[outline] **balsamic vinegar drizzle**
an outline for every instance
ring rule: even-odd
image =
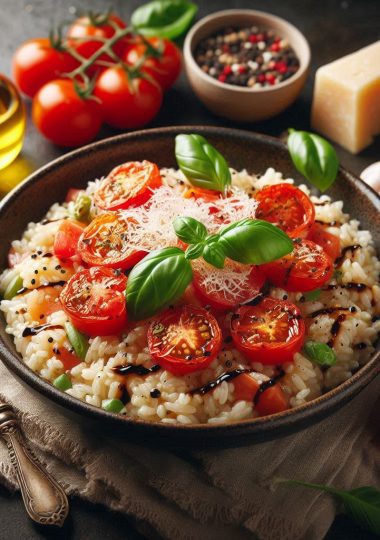
[[[32,327],[25,327],[22,333],[22,337],[28,337],[39,334],[41,332],[47,329],[60,329],[64,327],[61,325],[56,325],[48,323],[46,324],[40,325]]]
[[[259,387],[257,392],[255,395],[254,399],[254,403],[256,406],[258,402],[261,394],[266,390],[271,387],[275,385],[279,379],[280,380],[285,374],[285,373],[286,372],[281,369],[278,374],[271,378],[267,381],[263,382]]]
[[[238,376],[244,373],[249,373],[253,371],[253,370],[241,368],[237,368],[237,369],[223,373],[219,377],[200,387],[194,389],[190,391],[190,395],[191,394],[199,393],[198,394],[204,395],[211,391],[221,384],[224,381],[228,382],[232,380]],[[254,403],[257,404],[260,394],[270,387],[274,385],[281,378],[285,375],[285,371],[282,370],[276,375],[267,381],[263,382],[259,387],[254,399]]]
[[[350,250],[353,255],[354,252],[363,247],[359,244],[355,244],[347,246],[346,247],[342,249],[341,255],[335,260],[335,265],[336,267],[340,267],[344,261],[346,255]]]
[[[64,286],[66,283],[67,282],[62,280],[60,281],[54,282],[50,282],[46,284],[40,285],[40,286],[33,289],[30,289],[26,287],[23,287],[17,291],[16,295],[22,294],[26,292],[34,290],[38,290],[44,288],[52,286]]]
[[[219,386],[222,382],[227,381],[227,382],[232,380],[241,374],[250,372],[252,370],[239,368],[232,371],[229,371],[222,374],[217,378],[202,386],[194,389],[190,391],[190,394],[198,393],[204,395]]]
[[[337,306],[339,307],[334,307],[324,308],[317,310],[313,312],[309,315],[309,318],[313,318],[326,314],[331,314],[336,312],[347,311],[354,313],[358,310],[355,306],[347,307],[341,307]]]
[[[330,332],[331,334],[331,338],[328,342],[327,345],[332,348],[334,345],[335,340],[339,333],[340,328],[342,323],[346,320],[348,313],[355,313],[358,309],[354,306],[349,307],[337,307],[323,308],[313,312],[309,316],[310,318],[314,318],[325,314],[329,315],[338,312],[339,314],[332,324]]]
[[[142,376],[148,375],[149,373],[153,373],[159,370],[161,367],[160,365],[156,364],[149,368],[147,368],[142,365],[136,365],[130,364],[128,365],[123,365],[117,366],[111,369],[116,373],[122,375],[128,375],[133,374],[137,375]]]

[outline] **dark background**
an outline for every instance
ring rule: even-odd
[[[289,20],[303,32],[310,43],[312,54],[311,72],[306,87],[294,105],[278,117],[265,122],[253,124],[238,124],[220,119],[208,112],[192,93],[184,75],[166,95],[162,109],[156,119],[149,127],[184,124],[220,125],[243,128],[280,137],[290,127],[308,130],[315,69],[321,65],[380,39],[380,0],[268,0],[264,1],[250,0],[198,0],[199,8],[197,19],[216,10],[230,8],[249,8],[267,11]],[[12,495],[0,487],[0,539],[8,540],[52,538],[79,539],[130,539],[143,538],[140,527],[131,518],[112,513],[101,507],[90,505],[78,500],[72,500],[70,518],[62,531],[43,529],[36,526],[26,517],[19,494]],[[0,73],[11,75],[11,57],[16,47],[28,38],[46,36],[51,27],[87,10],[98,11],[107,9],[112,5],[117,13],[126,19],[136,6],[144,3],[131,0],[115,0],[111,2],[104,0],[0,0]],[[23,152],[13,165],[0,172],[0,190],[4,191],[17,183],[33,170],[62,154],[62,150],[43,139],[29,120]],[[355,157],[337,146],[342,165],[359,174],[369,163],[380,160],[380,136],[373,145]],[[346,518],[339,516],[335,521],[327,536],[327,540],[369,540],[374,537],[361,531]],[[117,132],[106,128],[101,132],[100,139]],[[151,538],[154,531],[144,533]]]

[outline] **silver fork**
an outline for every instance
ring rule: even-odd
[[[68,514],[69,506],[67,498],[63,489],[57,482],[42,466],[35,455],[27,448],[20,431],[16,416],[11,406],[4,404],[0,408],[0,434],[5,440],[12,464],[15,468],[22,496],[26,510],[31,519],[40,524],[62,526]]]

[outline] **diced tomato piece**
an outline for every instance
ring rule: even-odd
[[[81,361],[75,354],[71,352],[65,347],[60,347],[56,353],[56,356],[63,364],[65,372],[70,370],[77,365],[81,363]]]
[[[260,385],[249,373],[244,373],[233,379],[235,400],[237,401],[242,400],[246,401],[253,402]]]
[[[258,402],[256,405],[256,409],[261,416],[265,416],[278,413],[287,410],[289,407],[288,400],[284,392],[278,383],[268,388],[261,393],[259,397]]]
[[[54,287],[45,287],[40,289],[36,289],[27,295],[27,311],[32,321],[38,322],[41,324],[45,323],[47,316],[62,309],[62,305],[58,299],[60,294],[60,288]]]
[[[78,247],[78,243],[83,231],[85,224],[76,221],[68,220],[63,220],[59,227],[59,228],[55,237],[53,251],[56,256],[61,259],[69,259],[77,255]]]

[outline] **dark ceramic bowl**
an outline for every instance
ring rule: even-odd
[[[0,267],[6,267],[9,244],[13,239],[19,238],[30,221],[39,221],[53,202],[63,200],[69,187],[84,187],[88,181],[101,176],[118,164],[125,161],[148,159],[162,166],[176,166],[174,154],[174,138],[177,133],[201,133],[224,154],[232,167],[262,173],[270,166],[297,180],[302,180],[293,167],[285,145],[276,139],[244,131],[211,127],[186,126],[147,130],[119,136],[92,144],[82,149],[69,153],[40,169],[9,194],[0,204]],[[87,425],[93,419],[93,428],[146,442],[161,443],[173,446],[183,445],[190,446],[202,445],[235,446],[249,442],[272,438],[301,429],[323,418],[350,400],[368,384],[380,371],[379,351],[374,355],[369,362],[344,383],[320,397],[302,406],[276,415],[221,425],[169,425],[131,419],[113,414],[87,404],[59,391],[32,371],[20,360],[10,336],[6,334],[3,319],[0,324],[0,354],[4,363],[29,389],[33,389],[65,409],[66,414],[74,414],[76,421],[83,421]],[[380,252],[380,200],[374,192],[355,176],[340,168],[338,178],[331,191],[332,198],[344,200],[345,210],[361,220],[362,227],[370,229]]]

